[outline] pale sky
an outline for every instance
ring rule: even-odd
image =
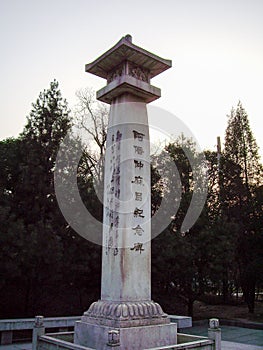
[[[83,65],[92,61],[115,44],[123,36],[129,33],[133,36],[133,43],[164,58],[172,59],[173,67],[152,80],[152,84],[161,88],[163,96],[152,104],[169,111],[185,122],[196,137],[202,148],[216,150],[216,137],[220,135],[223,141],[229,111],[240,99],[248,114],[252,130],[263,155],[263,116],[261,103],[263,99],[263,0],[223,0],[219,1],[207,0],[122,1],[118,0],[98,1],[92,0],[0,0],[0,35],[1,39],[0,76],[0,116],[1,120],[0,139],[18,135],[22,130],[33,103],[42,90],[49,87],[50,82],[55,78],[59,81],[62,93],[72,108],[75,103],[75,91],[80,88],[92,87],[96,90],[106,85],[103,79],[85,73]],[[170,121],[171,134],[176,126]]]

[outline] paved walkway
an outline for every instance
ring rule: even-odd
[[[262,350],[263,348],[262,346],[258,346],[254,345],[244,344],[232,342],[222,341],[222,350]],[[13,345],[0,346],[0,349],[3,350],[32,350],[32,345],[31,343],[27,343],[25,344],[11,344]]]
[[[232,342],[222,341],[222,350],[262,350],[263,348],[262,346],[252,345],[248,344],[244,344]]]
[[[13,343],[15,344],[7,345],[2,345],[0,346],[0,350],[32,350],[32,343]]]
[[[251,329],[238,327],[226,326],[221,326],[222,334],[222,350],[263,350],[263,330]],[[207,336],[207,326],[193,326],[195,327],[185,329],[181,332],[184,333],[203,336]],[[0,350],[32,350],[32,343],[19,344],[17,343],[12,345],[0,346]]]
[[[263,350],[263,330],[245,328],[228,326],[220,326],[222,333],[222,350]],[[207,326],[195,326],[194,327],[185,329],[182,332],[184,333],[203,336],[207,336]]]

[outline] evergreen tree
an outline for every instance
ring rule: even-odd
[[[15,258],[17,273],[8,274],[5,272],[5,279],[9,286],[8,290],[12,296],[13,287],[18,290],[18,299],[22,300],[13,316],[19,316],[23,311],[24,315],[33,315],[40,306],[39,301],[46,299],[45,290],[52,285],[56,286],[61,273],[62,244],[60,235],[62,226],[64,229],[66,224],[60,212],[55,199],[53,173],[57,151],[60,143],[70,128],[71,124],[67,103],[63,100],[57,82],[55,81],[50,84],[50,88],[42,93],[34,104],[25,128],[23,132],[17,140],[6,140],[1,143],[1,165],[4,170],[1,177],[1,203],[5,205],[1,212],[1,219],[8,220],[9,224],[2,232],[1,239],[6,242],[5,247]],[[6,253],[1,259],[1,266],[5,267],[6,272],[12,267]],[[8,294],[4,298],[6,304],[13,303]]]
[[[194,191],[202,191],[202,183],[204,167],[200,154],[196,151],[195,144],[190,140],[182,136],[175,141],[166,146],[165,150],[161,153],[156,161],[161,163],[164,172],[162,178],[163,196],[171,196],[169,206],[176,207],[175,202],[179,207],[177,213],[174,212],[169,227],[161,234],[153,240],[152,248],[153,262],[153,292],[157,294],[157,300],[162,296],[165,299],[160,301],[171,313],[179,311],[174,309],[166,302],[170,295],[177,298],[187,306],[187,311],[190,316],[193,316],[193,306],[194,302],[199,296],[203,294],[207,287],[208,277],[209,248],[211,245],[210,231],[206,228],[208,225],[207,207],[205,207],[200,217],[197,221],[194,226],[185,232],[182,232],[181,228],[192,199]],[[177,171],[169,165],[171,160],[175,163]],[[179,312],[185,312],[180,309]]]
[[[40,93],[38,99],[32,105],[32,109],[23,132],[20,136],[22,143],[24,156],[21,165],[21,179],[18,187],[19,193],[17,200],[18,215],[23,219],[26,230],[26,235],[24,239],[26,246],[23,252],[24,256],[23,268],[25,269],[27,278],[25,284],[27,287],[26,296],[26,312],[34,312],[38,305],[35,298],[38,292],[38,299],[42,300],[48,297],[43,294],[43,286],[49,287],[58,285],[61,278],[62,240],[61,242],[62,230],[67,226],[58,208],[55,197],[53,172],[57,153],[61,142],[71,127],[71,123],[70,112],[68,108],[67,103],[62,97],[58,82],[54,80],[48,89]]]
[[[236,260],[239,267],[240,284],[250,312],[254,312],[255,292],[260,270],[259,261],[255,253],[258,249],[259,240],[258,236],[259,232],[259,219],[257,207],[257,197],[256,195],[258,187],[262,184],[262,166],[259,159],[258,148],[249,124],[248,116],[240,101],[236,109],[232,109],[228,121],[225,138],[224,160],[222,166],[222,183],[221,196],[223,213],[228,217],[228,220],[234,222],[238,227],[238,234],[236,248]],[[263,244],[262,235],[261,236],[261,245]]]
[[[260,158],[257,144],[250,127],[248,116],[240,101],[239,102],[236,109],[232,108],[231,112],[229,116],[228,123],[225,135],[225,143],[224,154],[227,159],[240,167],[241,172],[241,176],[249,192],[252,186],[256,186],[262,183],[262,166],[260,163]]]

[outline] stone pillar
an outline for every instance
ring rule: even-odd
[[[149,301],[151,297],[150,283],[151,273],[150,236],[150,172],[149,149],[149,134],[147,117],[146,104],[131,94],[126,94],[114,99],[111,105],[110,118],[108,130],[105,164],[104,222],[102,264],[102,277],[101,300],[105,303],[115,301],[119,303]]]
[[[45,334],[44,319],[44,317],[42,316],[36,316],[35,319],[35,323],[33,328],[32,345],[32,350],[37,350],[37,346],[38,338],[43,335]]]
[[[210,339],[214,341],[215,343],[215,350],[221,350],[221,330],[219,327],[219,320],[215,318],[213,318],[209,320],[208,337]]]
[[[150,172],[150,153],[148,119],[146,104],[160,97],[160,89],[150,85],[150,79],[171,66],[171,62],[160,58],[132,44],[131,37],[127,36],[119,41],[116,45],[91,64],[86,65],[86,71],[107,79],[108,85],[97,92],[97,99],[111,104],[109,123],[107,134],[107,147],[105,159],[104,201],[101,299],[91,305],[80,321],[76,323],[74,343],[98,349],[107,349],[115,345],[120,349],[143,349],[152,347],[176,344],[176,325],[172,324],[160,305],[151,300],[151,195]]]

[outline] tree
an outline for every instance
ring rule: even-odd
[[[32,111],[27,119],[27,123],[20,137],[23,147],[24,156],[20,166],[21,172],[21,178],[18,187],[19,194],[17,199],[18,215],[23,219],[26,229],[24,257],[23,267],[26,271],[27,291],[26,312],[30,310],[29,304],[37,306],[35,297],[37,292],[40,299],[43,295],[43,285],[57,285],[61,279],[61,270],[62,248],[61,236],[63,236],[62,230],[67,226],[60,212],[55,198],[53,173],[57,154],[60,144],[63,139],[70,130],[71,126],[70,110],[68,109],[67,102],[63,99],[60,91],[58,82],[55,79],[50,85],[49,89],[45,90],[39,94],[39,98],[32,105]]]
[[[259,160],[258,148],[249,124],[248,116],[240,101],[236,109],[232,109],[228,121],[225,138],[224,160],[223,183],[223,191],[221,192],[222,206],[225,215],[238,225],[238,237],[236,251],[236,257],[239,268],[240,282],[243,292],[245,300],[251,313],[254,313],[255,291],[260,270],[259,261],[255,252],[258,246],[259,222],[258,210],[256,208],[256,195],[258,187],[262,184],[262,166]]]
[[[76,95],[78,102],[74,110],[76,125],[81,131],[81,135],[85,140],[85,144],[83,144],[83,155],[80,170],[87,174],[92,175],[94,179],[96,179],[98,184],[102,186],[103,180],[103,159],[105,154],[106,146],[107,130],[109,114],[108,105],[96,101],[94,91],[88,88],[77,90]]]
[[[160,295],[166,293],[166,297],[171,294],[182,300],[187,306],[188,314],[193,316],[193,305],[195,300],[203,293],[206,288],[207,280],[209,252],[207,248],[210,238],[209,231],[204,229],[207,224],[207,207],[205,207],[200,217],[194,226],[186,231],[182,231],[181,227],[191,202],[194,191],[202,191],[202,181],[204,168],[203,160],[192,141],[182,136],[172,143],[170,143],[160,155],[156,162],[161,164],[164,171],[161,187],[163,190],[162,196],[166,196],[172,194],[170,206],[174,203],[180,204],[177,213],[173,213],[170,224],[166,230],[153,241],[153,289],[156,294],[157,289]],[[175,163],[177,171],[168,165],[171,159]]]
[[[7,304],[5,298],[5,292],[13,282],[22,277],[23,271],[17,262],[20,250],[23,243],[24,225],[23,220],[17,218],[14,212],[16,193],[16,188],[20,174],[19,163],[21,159],[21,141],[11,138],[0,142],[0,213],[1,230],[0,239],[0,244],[1,248],[0,253],[0,292],[2,296],[1,301],[1,307],[0,317],[3,317],[4,306]]]
[[[4,242],[6,252],[10,252],[17,269],[17,273],[7,273],[12,267],[8,258],[7,253],[1,257],[1,266],[5,266],[5,280],[9,286],[8,290],[11,296],[14,288],[19,292],[17,300],[21,300],[19,307],[24,306],[24,310],[16,309],[17,314],[21,312],[27,315],[35,313],[39,305],[38,302],[45,299],[45,289],[52,285],[57,285],[61,277],[61,261],[62,257],[61,232],[61,227],[65,228],[66,224],[60,212],[55,199],[53,173],[57,152],[61,141],[69,130],[71,126],[71,120],[66,102],[62,97],[56,81],[50,83],[50,88],[41,93],[33,107],[23,132],[18,139],[5,140],[1,144],[1,165],[5,171],[1,175],[1,202],[3,206],[1,212],[1,220],[7,220],[8,224],[1,237]],[[8,303],[15,304],[10,299],[9,295],[5,296]]]
[[[260,184],[262,184],[262,166],[260,163],[260,158],[257,144],[250,127],[248,116],[240,101],[239,102],[236,109],[232,108],[230,115],[228,117],[228,124],[226,129],[224,154],[227,159],[240,167],[241,172],[241,176],[247,188],[248,192],[251,192],[251,188]]]

